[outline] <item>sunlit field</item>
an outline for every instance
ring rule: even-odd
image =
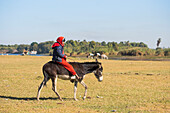
[[[37,101],[36,98],[38,87],[43,80],[42,67],[45,63],[51,60],[51,56],[0,56],[0,113],[25,112],[54,112],[80,113],[107,112],[120,112],[124,113],[133,112],[140,112],[165,113],[170,112],[170,61],[127,61],[105,60],[98,60],[101,62],[104,69],[103,74],[104,79],[103,82],[98,82],[98,81],[93,74],[87,74],[84,80],[88,87],[87,97],[86,101],[82,99],[84,92],[84,87],[78,84],[77,99],[80,101],[74,101],[73,97],[74,85],[70,81],[66,81],[58,79],[57,85],[57,89],[64,101],[60,101],[56,95],[52,90],[51,81],[47,82],[47,86],[42,89],[40,97],[40,101]],[[96,60],[78,59],[73,60],[79,62],[95,61]]]

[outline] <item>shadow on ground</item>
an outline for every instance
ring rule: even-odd
[[[8,99],[17,100],[26,100],[24,101],[33,100],[37,100],[37,98],[35,97],[20,97],[6,96],[0,96],[0,98]],[[42,100],[59,100],[59,98],[47,97],[48,98],[43,97],[39,99]],[[73,100],[73,98],[61,98],[64,100]]]

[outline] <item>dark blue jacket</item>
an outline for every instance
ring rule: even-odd
[[[62,47],[59,43],[55,42],[57,43],[54,43],[52,47],[53,51],[53,58],[52,59],[53,61],[62,62],[62,58],[65,58],[65,55],[63,49],[63,45]]]

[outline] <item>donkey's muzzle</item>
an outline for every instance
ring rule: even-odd
[[[98,81],[100,82],[103,81],[103,76],[99,77]]]

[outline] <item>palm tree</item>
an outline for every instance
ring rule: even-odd
[[[161,40],[161,39],[160,37],[157,41],[157,47],[159,47]]]

